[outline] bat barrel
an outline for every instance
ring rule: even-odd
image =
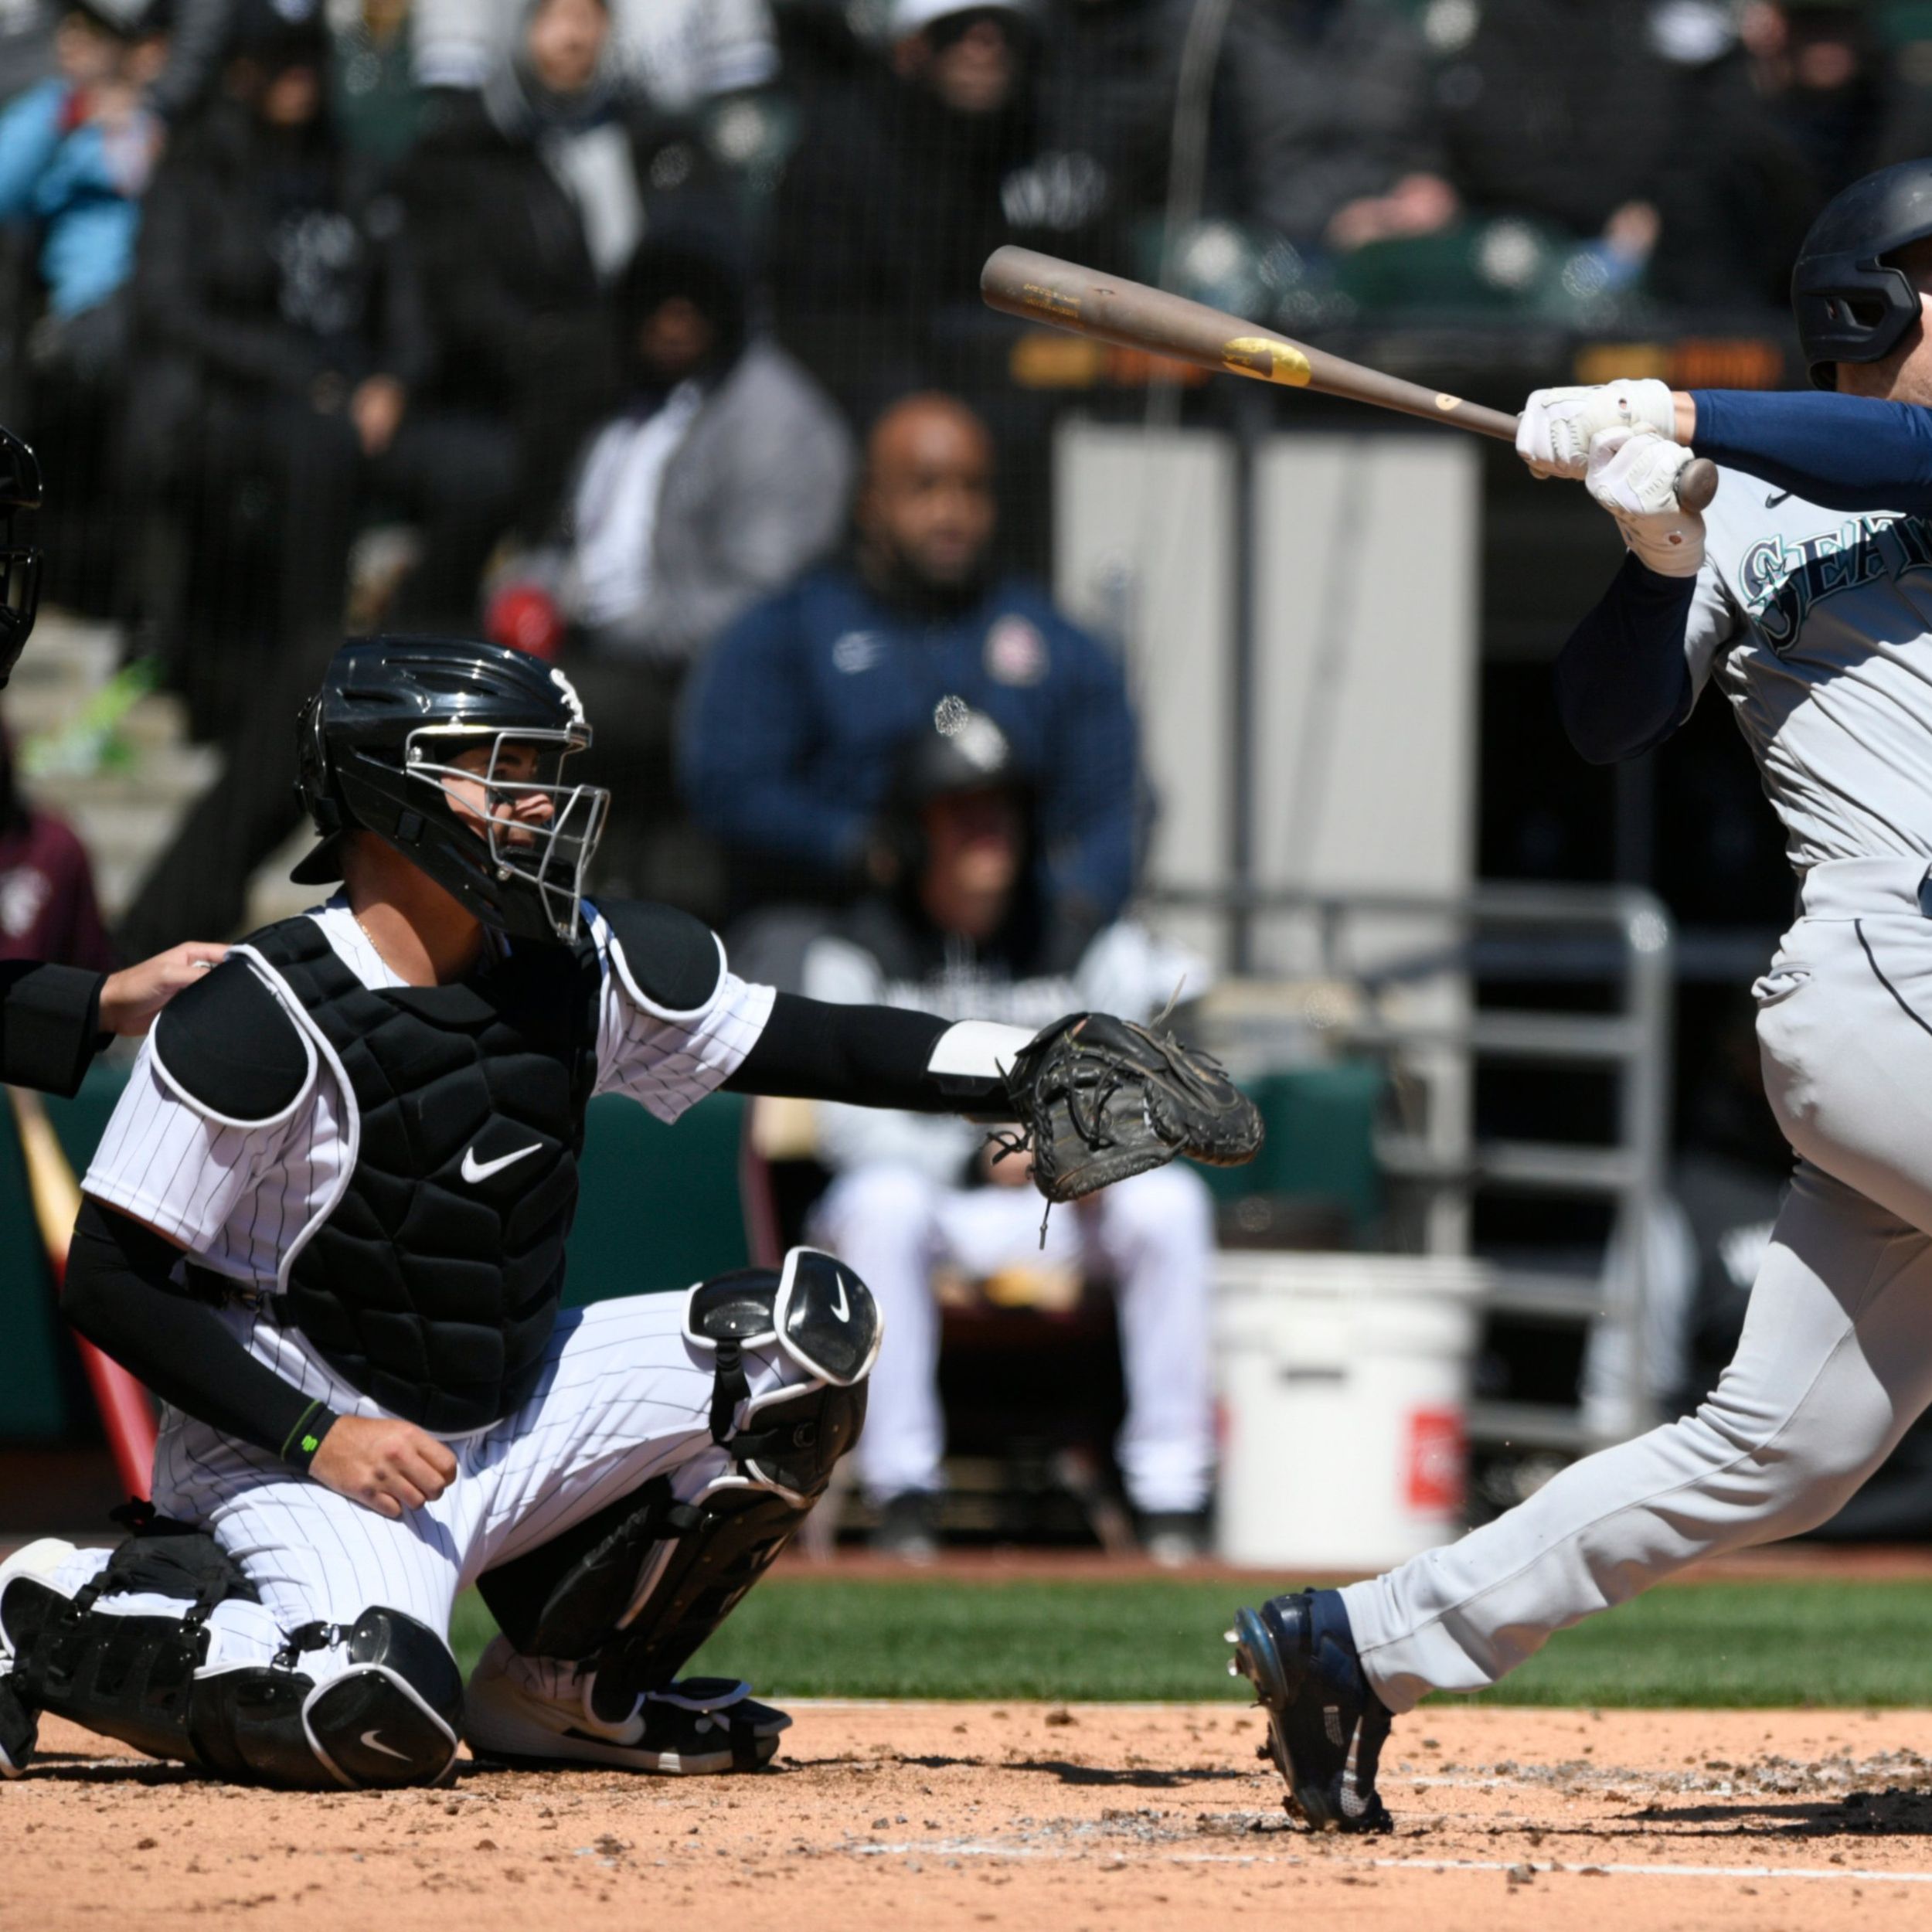
[[[1186,298],[1010,244],[993,251],[981,270],[981,291],[988,305],[1015,317],[1218,372],[1334,395],[1513,443],[1517,429],[1515,417],[1349,361]],[[1701,509],[1713,499],[1718,480],[1714,466],[1700,457],[1686,468],[1679,484],[1679,499],[1686,509]]]

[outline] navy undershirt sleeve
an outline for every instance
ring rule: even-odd
[[[1571,743],[1587,761],[1600,764],[1627,760],[1653,748],[1675,732],[1690,713],[1694,693],[1683,648],[1697,580],[1662,577],[1629,554],[1602,599],[1574,629],[1556,661],[1555,684],[1558,709]]]
[[[1695,451],[1725,467],[1741,471],[1822,506],[1850,511],[1886,509],[1917,513],[1932,511],[1932,409],[1909,403],[1816,391],[1767,392],[1692,391],[1697,413]]]

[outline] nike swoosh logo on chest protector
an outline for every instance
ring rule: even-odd
[[[461,1165],[462,1179],[471,1184],[479,1183],[532,1154],[539,1151],[542,1143],[534,1143],[502,1156],[485,1162],[478,1162],[474,1145],[466,1151]]]

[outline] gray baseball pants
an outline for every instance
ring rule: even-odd
[[[1515,1509],[1462,1539],[1342,1592],[1366,1672],[1386,1705],[1400,1713],[1431,1690],[1474,1691],[1495,1681],[1537,1651],[1554,1631],[1631,1597],[1698,1559],[1794,1535],[1828,1520],[1876,1468],[1932,1399],[1932,868],[1923,860],[1868,859],[1815,866],[1801,886],[1800,915],[1754,992],[1767,1092],[1798,1163],[1759,1275],[1736,1356],[1696,1413],[1575,1464]]]

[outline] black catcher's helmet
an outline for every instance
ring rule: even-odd
[[[485,924],[517,939],[566,942],[577,936],[585,872],[598,842],[610,801],[607,791],[563,782],[563,761],[592,740],[580,701],[563,673],[526,654],[491,643],[418,637],[373,637],[346,642],[332,658],[318,693],[304,703],[298,722],[298,796],[323,842],[291,874],[298,883],[319,883],[340,878],[342,835],[355,827],[374,833],[437,880]],[[546,823],[504,816],[505,808],[536,794],[549,798],[553,814]],[[538,754],[535,770],[514,777],[498,776],[506,750],[526,747]],[[464,770],[454,762],[461,753],[487,750],[487,765]]]
[[[40,508],[43,489],[39,464],[32,448],[10,431],[0,427],[0,688],[5,687],[34,626],[38,607],[43,553],[36,547],[15,542],[13,522],[17,513]]]
[[[1792,276],[1792,302],[1813,385],[1826,389],[1834,386],[1830,363],[1879,361],[1897,344],[1920,313],[1918,291],[1902,269],[1883,258],[1914,241],[1932,236],[1932,158],[1901,162],[1869,175],[1840,192],[1818,216],[1801,245]]]

